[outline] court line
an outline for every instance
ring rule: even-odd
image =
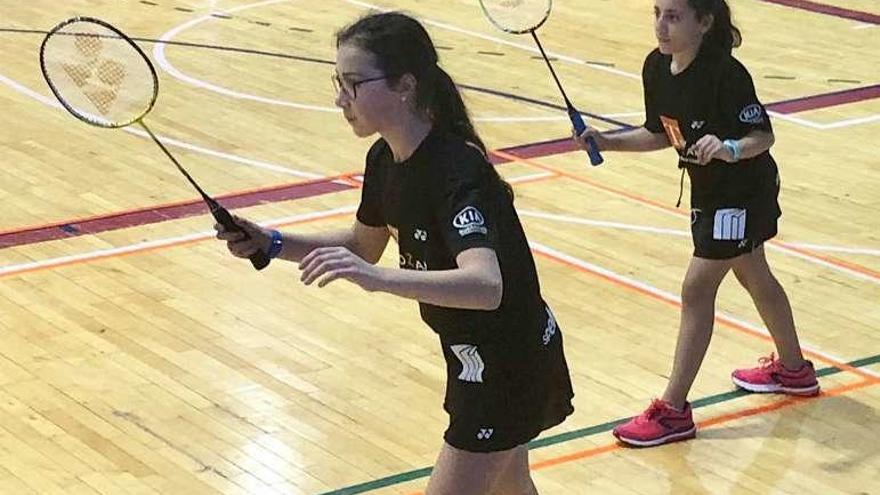
[[[533,210],[521,209],[517,208],[517,212],[522,217],[530,217],[572,224],[629,231],[641,232],[679,237],[691,237],[691,231],[684,229],[673,229],[608,221],[593,220],[571,215],[556,214]],[[840,253],[874,256],[880,256],[880,249],[812,244],[808,243],[780,242],[788,247]]]
[[[682,308],[682,302],[680,297],[670,292],[660,289],[649,284],[617,273],[613,271],[570,255],[540,243],[529,242],[532,251],[547,258],[580,271],[600,278],[613,284],[633,291],[670,305],[678,309]],[[767,330],[763,328],[720,311],[715,311],[714,320],[720,324],[758,338],[762,340],[772,342],[772,338]],[[802,341],[801,347],[806,355],[866,378],[873,379],[880,379],[880,374],[872,371],[861,371],[845,364],[844,360],[823,351]]]
[[[266,57],[328,65],[335,65],[335,62],[319,58],[293,55],[285,53],[271,52],[247,48],[181,41],[161,41],[157,39],[141,37],[131,37],[132,41],[147,43],[165,43],[169,45],[229,52]],[[34,34],[45,35],[49,33],[45,30],[10,28],[4,28],[0,27],[0,33]]]
[[[355,495],[412,481],[430,476],[432,468],[428,467],[397,474],[324,493],[320,495]],[[629,420],[627,417],[534,440],[528,444],[529,450],[534,450],[575,440],[611,431],[614,427]],[[819,400],[823,397],[833,397],[854,390],[876,384],[867,380],[826,390],[817,398],[786,398],[768,405],[739,410],[740,418],[787,407],[812,400]],[[562,459],[568,462],[593,456],[617,449],[614,443],[584,450],[575,458],[567,458],[578,453],[537,462],[530,465],[531,469],[536,470],[564,463]],[[712,405],[729,402],[742,397],[754,395],[754,394],[738,389],[733,391],[713,395],[694,400],[691,404],[693,409],[700,409]],[[846,364],[856,367],[864,367],[880,363],[880,355],[877,355],[852,361]],[[723,416],[712,418],[697,423],[702,427],[710,427],[735,419]],[[816,374],[821,377],[833,375],[844,371],[834,367],[818,369]]]
[[[826,15],[833,16],[869,24],[880,24],[880,15],[816,2],[807,0],[760,0],[764,2]]]
[[[290,175],[308,178],[322,177],[318,174],[293,169],[279,165],[243,157],[202,147],[165,136],[159,135],[160,140],[165,144],[214,157],[254,167]],[[34,91],[12,79],[0,74],[0,81],[15,90],[46,105],[60,109],[64,109],[57,101]],[[147,132],[127,127],[123,131],[142,137],[149,138]]]
[[[214,237],[214,230],[180,236],[126,245],[120,247],[94,250],[83,253],[3,266],[0,266],[0,278],[65,266],[118,257],[138,253],[154,251],[160,249],[180,246],[209,239]],[[276,219],[267,220],[259,223],[260,225],[277,227],[304,223],[351,214],[357,210],[358,206],[354,205]],[[511,184],[525,184],[555,178],[555,174],[547,172],[541,172],[507,179]]]
[[[161,249],[180,246],[210,239],[215,236],[215,232],[211,230],[180,236],[132,244],[120,247],[95,250],[80,254],[64,256],[37,261],[4,266],[0,266],[0,278],[65,266],[153,251]],[[357,205],[344,207],[275,219],[259,223],[260,225],[275,227],[306,223],[319,220],[349,215],[357,210]]]
[[[545,170],[584,184],[617,197],[624,198],[643,205],[647,207],[672,216],[689,218],[689,213],[683,212],[642,196],[608,186],[600,183],[533,160],[519,157],[501,150],[496,150],[489,152],[511,161],[518,161],[542,170]],[[775,240],[771,240],[766,243],[771,249],[778,250],[813,263],[850,275],[861,280],[880,285],[880,273],[863,266],[823,255],[816,254],[804,249],[785,244]]]
[[[74,237],[84,235],[92,235],[108,231],[207,214],[209,210],[201,198],[192,199],[92,216],[0,231],[0,249],[22,245]],[[319,179],[241,191],[214,196],[230,209],[242,208],[267,203],[301,199],[360,187],[351,179],[353,173]]]
[[[336,107],[313,105],[271,98],[245,93],[219,86],[210,82],[187,75],[175,67],[168,59],[165,52],[165,44],[173,44],[173,39],[182,32],[206,21],[216,21],[217,19],[211,15],[206,15],[186,22],[168,31],[159,38],[159,43],[154,46],[153,53],[156,60],[160,67],[170,75],[193,86],[215,92],[229,97],[269,104],[300,109],[334,113],[341,113],[340,109]],[[560,119],[555,116],[529,117],[482,117],[476,116],[473,120],[481,122],[540,122]],[[269,0],[237,7],[221,12],[232,13],[253,8],[257,8],[278,3],[291,1],[293,0]]]
[[[873,85],[821,94],[802,97],[788,100],[771,105],[773,111],[782,114],[790,114],[859,102],[880,98],[880,84]]]
[[[159,37],[159,42],[153,47],[153,55],[160,67],[170,75],[193,86],[234,98],[299,109],[333,113],[341,113],[341,109],[330,107],[292,102],[243,93],[192,77],[180,71],[168,61],[165,52],[166,43],[173,40],[180,33],[206,21],[217,21],[211,14],[195,18],[171,29]],[[225,14],[230,14],[246,10],[291,1],[289,0],[268,0],[218,11]]]

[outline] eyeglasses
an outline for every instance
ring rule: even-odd
[[[345,95],[351,99],[356,99],[357,95],[357,87],[365,83],[386,79],[388,76],[381,76],[363,79],[356,81],[350,81],[340,78],[340,75],[333,73],[335,74],[331,74],[331,81],[333,85],[334,91],[338,94],[341,90]]]

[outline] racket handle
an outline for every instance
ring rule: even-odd
[[[223,226],[225,230],[233,232],[240,232],[245,235],[245,240],[249,239],[250,235],[235,223],[229,211],[214,201],[211,205],[211,213],[217,222]],[[261,270],[270,264],[270,260],[267,254],[263,250],[259,250],[250,256],[249,259],[256,270]]]
[[[600,153],[598,146],[594,138],[591,136],[586,139],[589,145],[588,152],[592,166],[597,166],[603,163],[604,160]],[[580,113],[573,107],[569,105],[568,110],[569,117],[578,136],[586,130],[586,126]]]

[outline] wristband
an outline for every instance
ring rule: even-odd
[[[741,150],[739,142],[731,139],[723,140],[723,146],[730,151],[734,162],[739,161],[741,157]]]
[[[267,255],[269,259],[273,259],[277,257],[281,252],[283,247],[283,238],[281,233],[277,230],[271,230],[271,241],[269,249]]]

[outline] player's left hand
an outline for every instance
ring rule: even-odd
[[[381,271],[344,247],[321,247],[313,250],[301,260],[299,267],[301,271],[301,280],[306,286],[318,281],[318,287],[323,287],[336,279],[346,279],[368,291],[375,291],[381,287]]]
[[[721,140],[716,135],[705,135],[700,139],[688,150],[688,154],[695,157],[700,165],[706,165],[712,160],[717,158],[729,162],[733,162],[733,157],[730,151],[723,145]]]

